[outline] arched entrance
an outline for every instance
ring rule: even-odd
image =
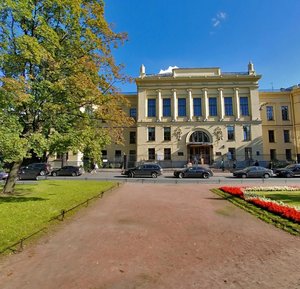
[[[211,158],[212,154],[212,150],[213,146],[212,145],[211,136],[206,132],[202,130],[198,130],[193,132],[187,136],[187,152],[188,158],[192,163],[201,164],[210,164],[212,160]]]

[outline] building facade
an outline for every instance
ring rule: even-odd
[[[165,167],[181,167],[189,161],[201,164],[211,164],[223,161],[230,165],[235,161],[249,164],[254,160],[262,160],[263,155],[262,122],[259,109],[260,102],[258,88],[258,81],[261,76],[256,74],[252,63],[249,63],[247,72],[231,73],[227,72],[223,73],[220,68],[203,68],[183,69],[175,68],[169,73],[153,75],[147,75],[143,65],[140,70],[140,76],[136,79],[137,89],[137,94],[127,96],[130,103],[129,114],[137,119],[134,127],[125,129],[125,145],[121,147],[111,146],[104,151],[104,157],[110,161],[126,154],[128,162],[158,161]]]
[[[135,120],[135,124],[131,127],[124,128],[124,145],[111,144],[101,152],[104,167],[119,167],[123,165],[132,166],[145,161],[157,161],[164,167],[181,167],[188,162],[219,166],[222,161],[230,168],[234,163],[243,166],[252,165],[256,160],[262,165],[267,166],[270,161],[278,161],[300,162],[300,86],[274,91],[260,91],[258,82],[261,77],[255,70],[253,64],[249,63],[246,72],[222,72],[220,68],[174,68],[168,72],[156,74],[147,74],[144,65],[140,69],[140,75],[136,79],[137,93],[125,94],[130,106],[123,109]],[[68,163],[77,164],[82,164],[82,154],[69,155]]]

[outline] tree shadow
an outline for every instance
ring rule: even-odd
[[[49,199],[37,197],[28,197],[20,196],[14,195],[16,196],[1,196],[0,199],[0,206],[3,203],[17,203],[33,201],[45,201]]]

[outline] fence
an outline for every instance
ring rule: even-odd
[[[108,159],[106,163],[102,166],[105,168],[118,168],[131,167],[141,164],[144,162],[155,162],[160,164],[164,168],[182,168],[191,160],[193,164],[206,165],[215,168],[220,168],[223,160],[224,167],[227,169],[234,168],[242,168],[253,165],[257,160],[259,165],[265,167],[273,167],[271,168],[283,167],[289,164],[296,162],[296,157],[291,158],[287,158],[285,154],[280,154],[276,155],[276,158],[272,159],[269,154],[264,154],[248,156],[246,158],[244,154],[236,154],[232,156],[227,153],[222,155],[201,155],[201,157],[196,155],[192,156],[188,154],[189,155],[182,155],[172,154],[170,159],[163,159],[157,156],[153,159],[149,159],[147,155],[139,156],[139,161],[136,161],[138,156],[134,155],[129,155],[123,159],[117,158]]]

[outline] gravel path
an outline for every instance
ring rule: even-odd
[[[36,244],[25,249],[22,253],[0,259],[0,288],[5,289],[145,289],[151,288],[156,289],[228,288],[269,289],[300,289],[300,238],[291,235],[259,220],[209,191],[212,185],[200,185],[142,184],[128,183],[81,211],[71,221],[67,221],[52,235],[45,236]]]

